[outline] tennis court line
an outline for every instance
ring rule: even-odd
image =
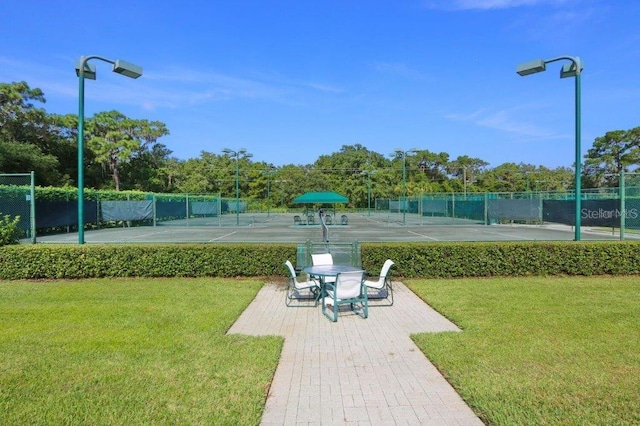
[[[379,220],[368,217],[365,217],[366,220],[370,222],[375,222],[373,223],[382,224],[386,222]]]
[[[120,241],[125,241],[138,239],[147,237],[152,236],[169,233],[171,231],[165,230],[161,231],[150,232],[146,233],[132,236],[128,236],[123,238],[120,238]],[[125,233],[125,235],[129,235],[126,233],[129,231],[122,229],[124,230],[120,230],[121,233]],[[109,242],[117,242],[117,240],[113,240]]]
[[[428,239],[435,241],[440,241],[436,238],[435,238],[422,234],[412,231],[406,231],[411,234],[412,234]]]
[[[238,232],[236,231],[234,231],[229,233],[213,239],[211,239],[207,242],[213,242],[224,238],[232,235]]]
[[[517,234],[509,234],[498,232],[479,230],[478,232],[485,234],[493,235],[497,235],[504,236],[504,237],[518,239],[530,241],[532,239],[527,237],[521,236]]]

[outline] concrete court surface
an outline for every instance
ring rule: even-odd
[[[375,306],[378,302],[373,302],[366,320],[348,310],[342,311],[337,322],[333,323],[322,314],[321,307],[286,307],[284,285],[266,284],[227,333],[233,334],[260,335],[282,335],[285,339],[280,361],[271,385],[261,423],[269,425],[483,425],[480,420],[412,341],[409,334],[423,332],[460,332],[456,326],[427,305],[398,281],[394,286],[395,302],[391,307]]]
[[[348,213],[348,225],[328,225],[329,242],[349,242],[356,240],[363,242],[405,241],[426,242],[453,241],[570,241],[574,239],[573,227],[560,225],[484,225],[477,222],[461,219],[420,217],[415,215],[372,213]],[[210,243],[233,242],[263,242],[302,243],[308,240],[322,242],[322,231],[320,225],[294,225],[294,214],[262,214],[225,215],[219,218],[198,218],[182,221],[162,222],[155,226],[120,227],[85,231],[85,243]],[[617,240],[618,236],[609,231],[582,227],[582,240]],[[37,237],[37,243],[78,243],[78,237],[76,232]],[[635,238],[635,234],[628,234],[626,238]]]

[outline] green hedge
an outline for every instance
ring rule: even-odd
[[[9,215],[4,215],[4,217],[0,216],[0,246],[12,244],[18,244],[20,238],[22,234],[22,232],[19,227],[20,216],[16,216],[12,219]]]
[[[0,279],[84,278],[95,277],[135,277],[213,276],[226,277],[249,276],[286,276],[287,272],[282,263],[288,259],[295,263],[296,244],[217,244],[187,245],[167,244],[163,245],[24,245],[0,247]],[[363,243],[361,247],[363,268],[376,275],[386,259],[391,258],[397,264],[391,274],[396,277],[425,278],[548,275],[591,275],[640,274],[640,242],[531,242],[501,243]]]
[[[411,278],[442,278],[543,275],[597,275],[640,274],[640,243],[611,241],[609,242],[512,242],[474,243],[412,243],[362,244],[362,260],[364,269],[378,270],[386,258],[391,258],[396,264],[394,274]]]
[[[295,245],[274,244],[264,245],[250,244],[208,245],[32,245],[6,246],[0,247],[0,279],[78,278],[101,277],[166,277],[187,276],[191,277],[212,276],[226,277],[283,275],[287,273],[282,263],[288,258],[295,263],[296,249]]]
[[[130,190],[126,191],[104,190],[98,190],[91,188],[84,188],[84,199],[93,201],[102,200],[116,201],[121,200],[145,200],[152,196],[148,193]],[[35,192],[36,200],[41,201],[68,201],[77,200],[77,188],[73,187],[36,187]],[[23,187],[28,190],[28,186]]]

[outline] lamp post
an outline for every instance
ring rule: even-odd
[[[236,151],[226,148],[222,150],[229,158],[234,158],[236,163],[235,167],[236,191],[236,225],[239,226],[239,165],[238,160],[241,158],[248,158],[252,157],[252,154],[248,153],[246,149],[241,148]]]
[[[279,179],[277,180],[275,180],[274,183],[276,183],[280,184],[281,200],[281,207],[283,212],[285,212],[285,199],[284,184],[288,183],[287,182],[287,180]]]
[[[122,60],[112,60],[94,55],[82,56],[76,66],[76,73],[79,79],[79,101],[78,124],[78,227],[78,244],[85,244],[84,235],[84,136],[84,83],[85,79],[96,80],[96,75],[95,66],[87,62],[94,59],[109,63],[113,65],[112,71],[126,76],[131,78],[136,79],[142,75],[142,68]]]
[[[267,209],[268,217],[270,217],[270,188],[271,176],[275,174],[276,172],[277,171],[273,169],[274,165],[270,164],[268,169],[262,172],[267,175]]]
[[[581,75],[583,68],[582,60],[578,57],[566,56],[562,56],[546,60],[539,59],[518,65],[516,71],[519,75],[524,76],[544,71],[546,70],[546,64],[562,60],[566,60],[571,62],[563,65],[560,74],[560,78],[575,77],[575,220],[575,232],[574,241],[580,241],[581,237],[581,134]]]
[[[467,195],[467,168],[469,168],[469,166],[462,166],[461,168],[463,172],[463,190],[464,198],[466,201]]]
[[[403,211],[403,224],[406,224],[406,157],[416,154],[418,150],[414,148],[407,151],[403,151],[405,150],[398,148],[389,156],[398,159],[402,159],[402,169],[403,173],[402,178],[402,202],[401,207]]]
[[[368,215],[366,216],[370,216],[371,204],[371,176],[375,175],[378,172],[375,170],[372,170],[368,171],[362,171],[360,174],[364,176],[367,176],[368,180]]]

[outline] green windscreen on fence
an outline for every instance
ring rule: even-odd
[[[408,226],[522,224],[529,225],[556,224],[575,226],[575,193],[569,191],[533,191],[505,193],[414,193],[405,198],[374,198],[375,202],[366,209],[367,216],[376,215],[376,220],[391,226]],[[92,190],[86,188],[84,204],[84,225],[89,229],[116,227],[159,226],[195,227],[208,226],[268,226],[271,212],[269,198],[229,198],[216,194],[160,194],[125,191]],[[41,235],[77,231],[77,191],[73,188],[38,188],[34,191],[32,174],[0,174],[0,215],[19,216],[19,228],[35,242],[36,230]],[[582,226],[619,229],[623,240],[624,229],[640,230],[640,174],[628,177],[626,186],[582,190],[580,218]],[[302,223],[303,209],[297,205],[287,205],[283,202],[278,212],[292,214],[292,223]],[[347,224],[339,221],[337,214],[326,217],[328,225]],[[307,225],[315,225],[307,220]]]
[[[23,231],[23,235],[31,239],[34,243],[36,242],[35,223],[35,194],[34,177],[33,173],[11,174],[0,174],[0,217],[8,216],[12,219],[19,216],[18,228]]]

